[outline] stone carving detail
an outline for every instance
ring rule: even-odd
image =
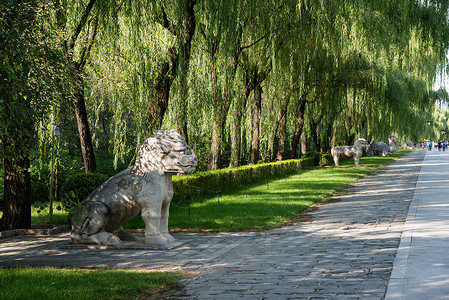
[[[340,167],[339,162],[340,158],[347,159],[353,158],[355,163],[356,168],[360,166],[359,163],[360,158],[363,154],[363,150],[367,151],[369,147],[369,146],[368,142],[364,139],[363,138],[359,138],[354,144],[353,146],[336,146],[331,149],[331,153],[336,167]]]
[[[82,201],[81,206],[72,218],[72,229],[71,238],[73,243],[82,244],[120,245],[123,240],[135,240],[134,236],[123,229],[122,224],[140,215],[145,223],[145,244],[156,245],[161,248],[167,248],[174,239],[168,232],[168,226],[169,208],[173,195],[172,175],[176,173],[181,174],[189,174],[195,171],[198,161],[197,157],[188,147],[181,135],[172,130],[170,131],[157,131],[143,143],[133,166],[115,175],[101,185]]]

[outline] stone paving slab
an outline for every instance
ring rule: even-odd
[[[108,268],[162,270],[178,270],[190,273],[181,283],[182,288],[159,297],[170,299],[231,299],[240,297],[248,299],[383,299],[386,289],[400,240],[403,227],[425,152],[417,150],[358,182],[316,209],[307,213],[304,222],[264,232],[225,233],[217,234],[179,234],[175,235],[178,244],[169,250],[136,249],[71,248],[68,233],[42,237],[28,236],[16,236],[0,240],[0,266],[71,266],[91,268]]]

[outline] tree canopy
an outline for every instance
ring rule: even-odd
[[[430,95],[438,67],[445,66],[448,37],[446,1],[354,1],[175,1],[168,3],[156,1],[121,2],[114,14],[104,20],[101,42],[94,45],[94,54],[86,75],[89,79],[89,101],[91,119],[96,121],[105,109],[111,116],[109,139],[117,158],[134,152],[140,141],[154,129],[174,127],[181,131],[186,125],[190,145],[200,153],[204,168],[214,169],[230,165],[276,159],[298,156],[297,134],[315,144],[311,149],[328,151],[332,144],[351,143],[357,137],[384,140],[389,133],[417,141],[425,137],[425,123],[422,116],[432,112],[434,104]],[[297,126],[299,115],[303,119],[302,129]],[[94,137],[98,146],[100,134]]]

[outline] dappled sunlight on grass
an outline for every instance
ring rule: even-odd
[[[57,202],[53,204],[53,209],[52,218],[50,218],[50,213],[48,204],[44,209],[40,209],[36,207],[32,206],[32,213],[31,217],[32,219],[32,224],[35,224],[39,223],[44,224],[70,224],[70,217],[67,212],[67,211],[63,209],[61,203]]]
[[[280,179],[275,180],[233,193],[207,198],[201,201],[190,204],[190,216],[187,208],[182,208],[174,205],[171,210],[170,228],[187,228],[192,227],[198,229],[202,228],[207,229],[223,230],[268,229],[286,223],[298,213],[307,209],[345,187],[359,178],[370,173],[375,170],[370,168],[330,168],[328,170],[322,169],[312,170]]]
[[[32,206],[31,209],[31,223],[34,224],[70,224],[70,217],[66,210],[56,208],[61,205],[59,203],[55,203],[52,215],[52,218],[50,218],[49,207],[47,206],[42,210],[36,207]],[[0,219],[2,216],[4,212],[0,211]]]

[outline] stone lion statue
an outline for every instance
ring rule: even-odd
[[[360,167],[359,162],[360,158],[363,154],[363,150],[367,151],[369,147],[369,146],[368,142],[364,139],[362,138],[358,138],[360,139],[356,140],[353,146],[336,146],[331,149],[331,153],[336,167],[340,167],[339,162],[340,158],[347,159],[353,158],[355,163],[355,167]]]
[[[153,136],[145,140],[137,156],[135,165],[117,174],[102,184],[81,202],[79,209],[72,217],[72,224],[71,241],[76,244],[120,245],[123,240],[135,240],[135,236],[123,230],[122,224],[140,215],[145,223],[145,244],[155,245],[161,248],[167,248],[174,239],[168,232],[169,207],[173,196],[172,176],[174,173],[189,174],[195,171],[198,161],[197,157],[189,148],[182,137],[175,131],[155,131]]]

